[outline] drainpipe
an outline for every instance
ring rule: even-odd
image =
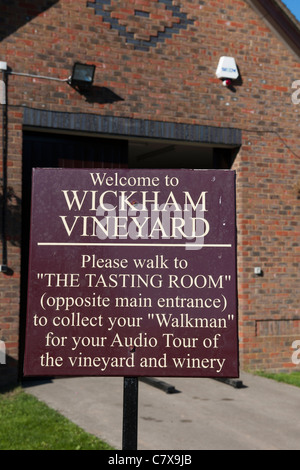
[[[0,70],[2,73],[2,80],[0,80],[0,103],[2,106],[2,179],[2,231],[1,229],[2,237],[2,264],[0,264],[0,272],[6,273],[8,272],[7,259],[7,251],[6,228],[6,216],[7,194],[7,166],[8,144],[8,114],[7,91],[7,62],[0,62]]]

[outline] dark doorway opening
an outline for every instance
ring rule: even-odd
[[[178,169],[182,168],[201,169],[230,169],[237,152],[237,147],[217,147],[201,144],[197,144],[160,140],[155,140],[131,139],[128,143],[129,147],[128,154],[130,168],[153,168]]]

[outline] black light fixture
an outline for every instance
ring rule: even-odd
[[[71,86],[84,87],[92,85],[94,78],[95,70],[95,66],[93,65],[84,64],[77,62],[73,65],[73,69],[71,77],[70,76],[69,82]]]

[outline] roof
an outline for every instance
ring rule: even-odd
[[[297,19],[292,13],[286,5],[280,0],[276,0],[272,3],[278,4],[277,5],[289,18],[295,25],[299,30],[300,25],[299,21]]]
[[[300,56],[300,23],[284,3],[280,0],[248,0],[246,1],[261,13],[264,18],[290,47],[291,47],[298,56]]]

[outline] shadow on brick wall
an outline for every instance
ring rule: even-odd
[[[11,245],[20,247],[21,241],[20,226],[21,228],[21,198],[16,195],[13,188],[9,187],[7,189],[6,203],[5,234],[6,239]],[[0,177],[0,214],[2,214],[3,208],[3,203],[2,180]],[[3,235],[3,226],[0,222],[0,234],[1,240]]]
[[[110,89],[106,87],[95,86],[93,85],[86,88],[78,88],[74,87],[78,93],[85,97],[86,101],[89,103],[107,104],[125,100],[119,96]]]
[[[32,0],[29,2],[25,2],[21,0],[0,0],[0,41],[13,33],[37,16],[50,8],[54,5],[60,1],[58,0]]]

